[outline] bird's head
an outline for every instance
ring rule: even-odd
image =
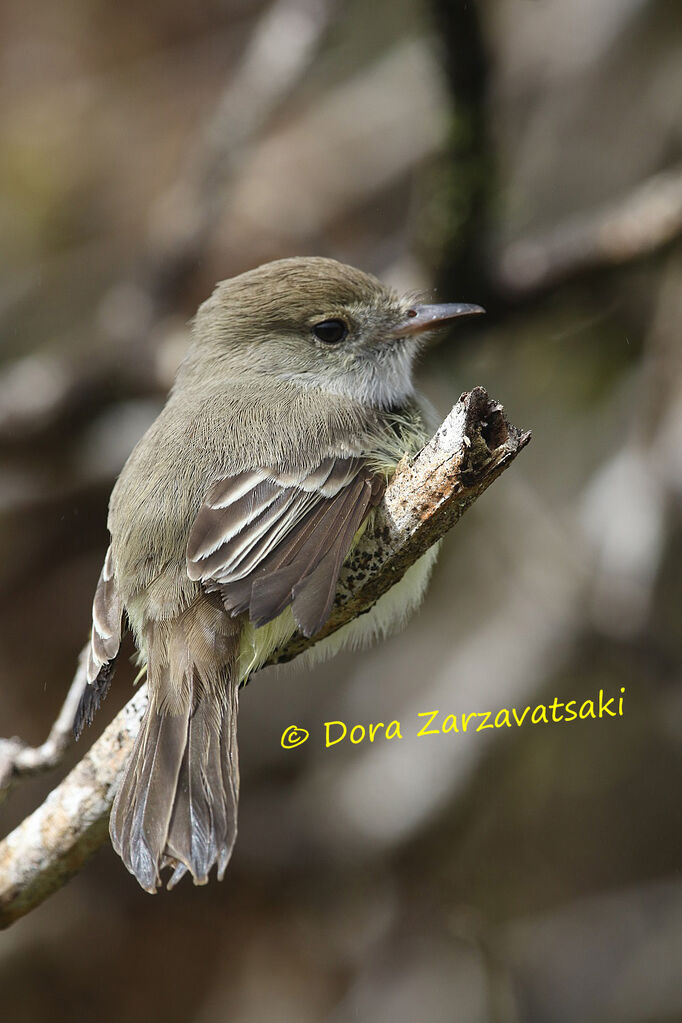
[[[426,333],[458,317],[484,312],[479,306],[462,304],[413,305],[369,274],[325,257],[303,257],[277,260],[218,284],[210,298],[200,306],[195,322],[193,342],[181,374],[188,382],[207,372],[228,379],[263,376],[291,381],[295,385],[335,393],[378,407],[392,407],[412,394],[412,364]]]

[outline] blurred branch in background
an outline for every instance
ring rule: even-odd
[[[520,240],[501,255],[497,281],[503,294],[512,300],[529,299],[592,271],[626,264],[649,256],[678,238],[682,232],[682,167],[677,167],[654,176],[637,187],[620,201],[590,215],[576,215],[544,236]]]
[[[615,639],[627,640],[642,634],[651,620],[654,591],[662,567],[667,535],[682,506],[682,346],[678,343],[682,316],[682,260],[673,256],[667,264],[656,296],[653,319],[645,337],[643,359],[634,385],[638,398],[631,408],[621,446],[598,468],[581,498],[578,518],[593,554],[593,580],[586,608],[591,625]]]
[[[6,739],[0,738],[0,805],[7,796],[11,787],[18,779],[54,769],[61,763],[67,750],[73,742],[73,730],[76,712],[86,684],[86,665],[89,648],[89,644],[81,651],[77,670],[59,714],[52,727],[47,739],[39,747],[31,747],[19,738]]]
[[[145,252],[136,278],[125,278],[110,286],[101,299],[94,329],[98,337],[94,357],[87,360],[32,355],[0,376],[0,439],[6,443],[52,429],[59,418],[72,414],[74,404],[95,400],[98,393],[116,391],[136,395],[158,390],[159,380],[151,342],[155,326],[177,303],[183,288],[194,272],[237,176],[270,120],[283,108],[310,66],[322,38],[343,0],[275,0],[257,21],[240,62],[231,72],[214,109],[187,143],[184,164],[174,185],[158,200],[150,218]]]
[[[292,659],[371,608],[384,593],[459,520],[463,513],[511,463],[530,439],[530,433],[522,434],[505,419],[503,409],[479,387],[461,398],[435,436],[413,460],[403,459],[391,481],[372,528],[361,541],[342,572],[334,610],[328,623],[312,640],[297,635],[269,661],[274,664]],[[106,820],[124,762],[131,748],[147,703],[144,686],[110,725],[83,760],[37,811],[0,844],[0,926],[6,926],[35,906],[75,873],[104,838]],[[26,773],[20,759],[29,760],[26,749],[17,753],[15,776]],[[82,687],[79,671],[71,689]],[[53,766],[52,757],[44,759],[46,768]],[[35,750],[31,770],[37,767]]]
[[[241,171],[248,153],[278,111],[282,109],[310,66],[326,30],[343,9],[342,0],[276,0],[266,10],[253,30],[247,49],[212,112],[201,126],[194,141],[189,144],[184,174],[159,202],[152,216],[151,239],[152,249],[149,290],[160,300],[173,301],[184,278],[193,272],[201,256],[234,180]]]

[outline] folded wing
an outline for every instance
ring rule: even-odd
[[[87,663],[87,682],[79,704],[74,723],[74,733],[78,739],[85,726],[91,724],[95,714],[108,692],[113,674],[115,661],[121,642],[123,606],[114,577],[111,546],[109,547],[95,592],[92,613],[92,631]]]
[[[339,572],[356,533],[371,509],[379,503],[385,488],[383,477],[371,471],[360,457],[326,458],[310,472],[284,473],[266,469],[244,472],[217,482],[209,492],[191,530],[186,553],[189,578],[203,583],[207,589],[219,590],[227,610],[233,615],[247,611],[254,625],[262,625],[275,618],[290,604],[297,624],[306,637],[318,632],[331,613]]]

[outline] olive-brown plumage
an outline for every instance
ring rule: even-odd
[[[94,600],[88,683],[76,729],[89,722],[108,687],[125,613],[147,671],[150,702],[111,812],[111,842],[145,890],[156,891],[164,867],[173,868],[169,888],[189,870],[196,883],[205,883],[213,865],[222,878],[236,838],[239,782],[236,730],[239,685],[297,628],[310,637],[319,631],[331,612],[339,570],[357,535],[382,497],[388,473],[406,450],[417,449],[427,436],[412,382],[412,366],[423,332],[456,316],[481,311],[472,305],[411,306],[368,274],[324,258],[302,258],[276,261],[218,285],[195,318],[191,343],[166,406],[133,451],[112,492],[109,517],[111,540]],[[339,632],[340,641],[385,630],[418,603],[433,558],[427,557],[409,572],[409,582],[392,602],[383,597],[369,616]]]

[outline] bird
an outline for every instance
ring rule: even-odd
[[[291,257],[270,262],[219,283],[193,319],[189,344],[164,408],[132,451],[112,489],[108,518],[110,541],[94,596],[86,684],[74,725],[77,737],[90,724],[110,686],[124,628],[130,628],[148,684],[148,704],[113,803],[110,819],[111,844],[144,890],[154,894],[169,869],[168,889],[189,873],[195,884],[206,884],[213,869],[222,880],[235,844],[240,783],[237,738],[238,693],[250,676],[296,633],[314,638],[330,616],[341,566],[373,518],[394,468],[405,454],[415,454],[430,437],[429,414],[413,383],[414,362],[429,332],[460,317],[483,313],[480,306],[462,303],[416,304],[370,274],[326,257]],[[402,623],[422,599],[435,556],[433,547],[367,613],[311,647],[316,659],[379,636]]]

